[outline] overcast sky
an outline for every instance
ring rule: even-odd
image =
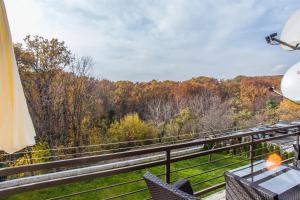
[[[294,11],[300,8],[300,0],[5,0],[13,38],[14,42],[21,42],[26,35],[39,35],[49,38],[54,37],[64,41],[77,56],[92,56],[95,62],[93,73],[95,77],[113,80],[122,80],[145,81],[154,79],[163,80],[184,80],[199,76],[210,76],[218,78],[231,78],[238,75],[271,75],[284,73],[288,67],[300,60],[299,52],[286,52],[278,46],[267,45],[264,38],[271,32],[280,32],[285,22]]]

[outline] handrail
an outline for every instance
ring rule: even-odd
[[[123,152],[91,156],[55,161],[42,163],[25,165],[23,166],[11,167],[0,169],[0,176],[5,176],[20,173],[27,172],[31,172],[41,170],[47,170],[55,168],[70,166],[86,165],[88,163],[93,163],[115,159],[119,159],[127,157],[143,155],[147,154],[156,153],[164,151],[184,148],[206,144],[214,143],[222,141],[231,139],[238,138],[271,132],[272,132],[294,128],[300,128],[300,125],[291,125],[291,126],[276,128],[272,128],[264,130],[256,131],[248,131],[237,134],[230,135],[217,138],[208,139],[204,139],[196,141],[174,144],[150,148],[147,148],[138,150],[134,150]]]
[[[82,146],[61,147],[50,149],[37,150],[27,151],[21,151],[11,154],[5,153],[1,153],[0,156],[19,155],[21,154],[36,153],[42,152],[57,151],[65,150],[76,149],[91,148],[105,146],[110,146],[126,144],[131,143],[147,142],[148,141],[162,140],[179,137],[177,136],[166,136],[168,137],[159,138],[155,138],[140,140],[132,140],[120,142],[95,144]],[[180,137],[185,136],[191,136],[205,134],[212,134],[217,132],[221,132],[236,131],[241,131],[245,128],[241,129],[239,129],[235,127],[233,128],[223,129],[211,131],[195,132],[193,133],[180,135]],[[106,149],[103,151],[118,150],[116,149]],[[153,143],[153,145],[156,144],[165,144],[163,143]]]
[[[76,158],[30,165],[4,168],[0,169],[0,176],[7,176],[25,172],[31,172],[43,170],[57,169],[60,167],[85,165],[102,161],[114,160],[134,156],[152,154],[160,152],[165,152],[166,158],[162,160],[158,160],[145,163],[139,164],[107,170],[94,172],[49,180],[0,189],[0,196],[10,195],[13,194],[65,184],[98,178],[106,177],[118,174],[130,172],[162,165],[166,165],[166,181],[170,183],[170,176],[172,172],[170,169],[170,164],[181,161],[221,152],[246,146],[250,146],[250,160],[253,164],[253,145],[255,144],[288,137],[297,135],[298,140],[299,142],[299,132],[300,124],[277,128],[269,128],[264,130],[254,131],[246,131],[216,138],[208,139],[199,139],[187,142],[156,147],[109,154]],[[208,144],[215,143],[242,137],[250,137],[251,140],[239,143],[202,151],[181,156],[171,157],[170,151],[177,149],[180,149]],[[255,140],[253,140],[253,136],[257,134],[261,134],[279,131],[282,130],[289,130],[294,128],[298,128],[297,132],[288,133],[266,138]],[[220,183],[217,187],[221,187]]]

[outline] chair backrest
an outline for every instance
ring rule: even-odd
[[[299,160],[300,160],[300,150],[299,145],[295,144],[293,144],[295,154],[295,158]]]
[[[278,195],[261,187],[257,185],[252,184],[244,180],[244,179],[229,172],[225,172],[224,174],[226,185],[226,199],[229,200],[254,200],[252,199],[259,200],[278,200]]]
[[[293,161],[294,166],[299,168],[300,166],[300,150],[299,145],[295,144],[293,144],[294,150],[294,163]]]
[[[200,200],[200,199],[188,194],[181,191],[164,182],[155,176],[148,172],[144,176],[146,183],[151,194],[153,200]]]

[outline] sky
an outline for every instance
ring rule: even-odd
[[[254,76],[283,74],[290,66],[300,61],[299,52],[291,52],[285,51],[278,46],[267,45],[264,37],[273,32],[280,32],[291,14],[300,8],[300,0],[145,0],[5,0],[13,41],[20,42],[28,35],[38,35],[48,38],[56,38],[65,42],[76,56],[90,56],[94,59],[93,76],[113,80],[149,81],[154,79],[159,80],[185,80],[199,76],[208,76],[223,79],[233,78],[238,75],[245,75]]]

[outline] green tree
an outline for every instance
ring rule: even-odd
[[[271,110],[271,109],[275,109],[278,105],[278,103],[271,99],[270,99],[266,101],[266,109]]]
[[[120,120],[113,123],[112,124],[108,131],[109,138],[113,141],[118,141],[116,142],[123,141],[127,141],[140,140],[149,139],[153,138],[156,134],[156,130],[154,126],[152,124],[142,121],[136,113],[132,113],[134,114],[129,114],[124,117]]]
[[[169,132],[170,130],[171,134],[175,134],[177,137],[178,140],[180,136],[180,135],[184,133],[185,126],[186,127],[190,125],[190,124],[194,119],[194,117],[191,112],[189,108],[183,108],[185,109],[181,109],[179,112],[171,122],[169,125]]]

